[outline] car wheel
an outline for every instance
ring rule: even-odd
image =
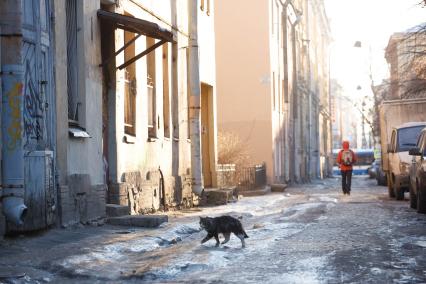
[[[387,185],[387,180],[385,175],[378,175],[377,182],[378,180],[378,185],[385,186]]]
[[[394,193],[397,201],[398,200],[404,200],[404,190],[401,186],[397,185],[394,182],[393,188],[394,186]]]
[[[410,184],[409,188],[410,200],[410,207],[414,209],[418,208],[417,207],[417,197],[415,193],[414,192],[413,186]]]
[[[388,172],[387,175],[387,183],[389,196],[390,198],[394,198],[395,196],[395,195],[392,183],[392,179],[390,178]]]
[[[418,186],[417,189],[417,212],[420,213],[426,213],[426,189]]]

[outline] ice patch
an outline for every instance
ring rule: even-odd
[[[280,283],[320,283],[324,282],[321,277],[322,271],[327,265],[328,261],[328,256],[324,256],[320,257],[313,257],[308,259],[304,259],[297,262],[295,266],[295,270],[282,275],[281,275],[280,279]]]
[[[333,198],[326,196],[320,196],[319,199],[319,201],[325,202],[329,202],[336,203],[339,201],[335,198]]]
[[[414,242],[414,244],[421,247],[426,248],[426,240],[421,240]]]
[[[378,275],[383,273],[383,271],[379,268],[374,267],[370,269],[371,273],[374,275]]]

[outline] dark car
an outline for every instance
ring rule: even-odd
[[[410,206],[415,209],[420,213],[426,213],[426,153],[426,127],[421,132],[419,137],[417,141],[416,147],[409,150],[409,154],[413,156],[412,163],[410,167],[410,182],[409,186],[410,190]]]
[[[368,169],[368,174],[370,179],[376,178],[377,174],[377,172],[379,165],[377,164],[377,160],[374,160],[371,164],[371,165]]]
[[[382,162],[381,159],[377,159],[375,160],[377,169],[376,170],[376,176],[377,184],[379,185],[386,186],[387,184],[387,178],[386,174],[383,170],[382,166]]]

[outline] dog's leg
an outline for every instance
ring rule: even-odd
[[[214,236],[216,240],[216,246],[217,248],[220,244],[218,235],[217,232]]]
[[[242,246],[242,248],[245,248],[245,244],[244,235],[242,234],[238,234],[237,237],[241,240]]]
[[[230,233],[225,233],[223,234],[225,238],[225,240],[220,244],[224,244],[227,243],[230,239]]]
[[[208,235],[200,242],[203,243],[204,243],[212,238],[214,236],[212,234],[208,233]]]

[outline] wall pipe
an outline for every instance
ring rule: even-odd
[[[189,107],[188,109],[189,113],[191,148],[191,168],[192,188],[192,192],[198,196],[202,196],[204,190],[202,176],[202,162],[201,145],[200,118],[201,102],[200,98],[201,88],[199,73],[199,57],[198,34],[198,11],[197,0],[188,0],[188,13],[189,17],[188,21],[189,37],[189,75],[189,86],[190,92]]]
[[[8,221],[18,225],[23,225],[23,220],[27,212],[27,208],[24,203],[24,170],[23,127],[24,95],[23,91],[24,77],[24,70],[22,62],[22,53],[21,10],[22,5],[21,1],[7,1],[2,5],[8,5],[6,10],[9,17],[6,27],[2,29],[1,39],[2,51],[0,55],[3,59],[1,67],[2,85],[1,84],[2,91],[1,134],[1,150],[2,154],[1,169],[1,186],[3,190],[1,198],[3,213]]]
[[[23,71],[22,65],[2,65],[3,77],[3,91],[4,95],[2,99],[2,184],[3,192],[2,196],[3,212],[7,219],[17,225],[22,225],[27,209],[24,203],[24,181],[23,136]]]

